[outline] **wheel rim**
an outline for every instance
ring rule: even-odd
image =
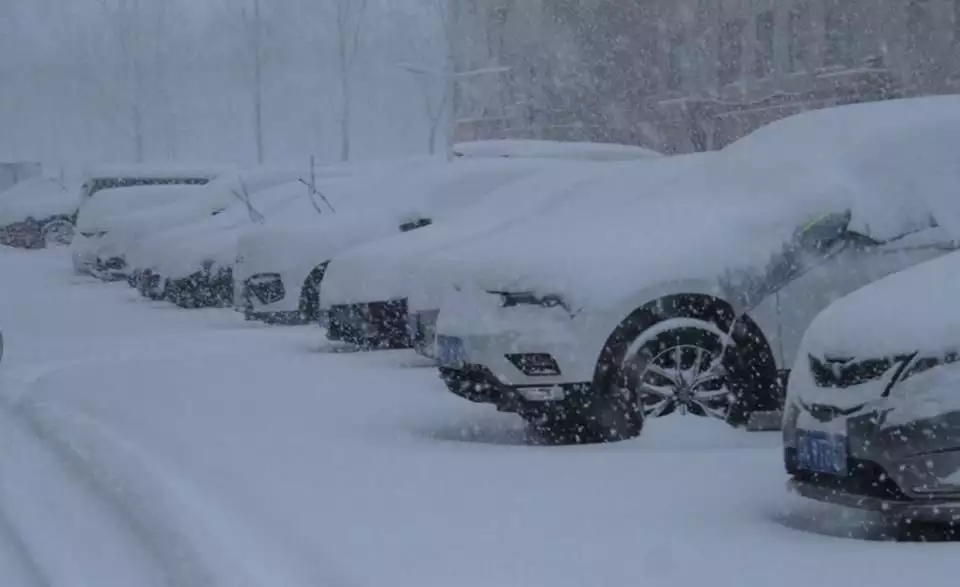
[[[63,222],[56,222],[48,225],[43,235],[46,244],[50,246],[63,245],[69,244],[73,234],[72,226]]]
[[[728,385],[727,371],[724,365],[724,347],[718,340],[716,345],[696,344],[673,344],[655,354],[643,349],[626,360],[622,366],[623,386],[635,399],[646,418],[661,417],[676,413],[716,418],[725,421],[729,419],[736,398]]]

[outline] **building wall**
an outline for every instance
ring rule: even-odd
[[[586,79],[566,87],[554,79],[552,91],[567,96],[547,105],[524,103],[519,110],[538,109],[537,117],[516,112],[513,122],[488,129],[474,123],[464,125],[462,137],[523,136],[640,143],[674,153],[720,147],[768,122],[801,110],[836,104],[896,97],[960,91],[960,0],[554,0],[533,18],[528,11],[526,20],[553,23],[554,34],[569,35],[579,50],[567,55],[581,62],[563,69],[580,73]],[[542,44],[519,47],[514,36],[524,29],[515,27],[502,37],[507,66],[520,61],[532,51],[550,52],[548,35],[540,34]],[[515,87],[539,81],[514,77]],[[537,92],[527,88],[522,93],[536,96]],[[516,87],[504,96],[517,95]]]

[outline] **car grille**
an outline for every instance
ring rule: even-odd
[[[251,277],[246,280],[245,285],[246,291],[253,295],[261,304],[266,305],[278,302],[284,299],[286,295],[285,287],[279,274],[271,273],[273,274],[259,274]]]
[[[836,476],[802,470],[797,467],[797,457],[795,448],[786,448],[784,455],[787,472],[798,480],[836,491],[853,495],[898,501],[911,501],[910,497],[906,495],[881,466],[871,461],[850,458],[848,462],[848,474],[844,476]]]
[[[125,268],[127,264],[125,259],[121,257],[111,257],[105,260],[97,257],[96,266],[99,271],[121,271]]]
[[[336,305],[330,308],[327,338],[350,343],[369,348],[409,348],[411,343],[407,331],[407,299],[362,304]]]
[[[880,379],[893,368],[901,368],[905,361],[909,360],[910,356],[899,356],[891,358],[873,358],[862,360],[856,360],[849,358],[823,357],[819,358],[808,354],[810,372],[817,387],[832,388],[846,388],[866,383]]]

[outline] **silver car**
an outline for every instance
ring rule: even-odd
[[[819,315],[805,335],[789,382],[783,429],[785,467],[791,476],[790,487],[804,497],[884,513],[894,522],[920,526],[927,523],[960,522],[960,253],[952,253],[887,277],[839,300]]]

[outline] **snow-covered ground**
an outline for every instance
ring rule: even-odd
[[[0,248],[0,322],[7,349],[0,367],[0,585],[194,586],[469,587],[644,585],[760,587],[949,584],[957,569],[958,544],[905,544],[882,541],[861,515],[808,504],[785,494],[778,435],[741,433],[701,420],[666,420],[653,423],[641,438],[614,445],[583,447],[537,446],[516,420],[446,394],[434,372],[409,353],[337,354],[320,352],[322,334],[314,327],[276,329],[247,322],[230,310],[186,312],[143,300],[127,287],[73,276],[65,250],[16,251]]]

